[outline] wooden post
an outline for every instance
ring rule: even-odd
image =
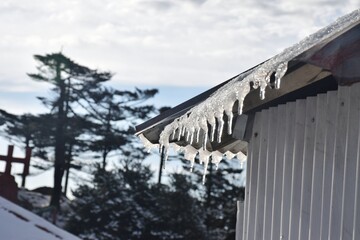
[[[24,166],[22,176],[22,182],[21,187],[25,188],[26,177],[29,173],[30,160],[31,156],[32,149],[29,147],[27,147],[26,150],[26,152],[24,160]]]
[[[9,145],[8,148],[8,152],[6,157],[5,158],[6,164],[5,171],[5,175],[11,175],[12,161],[13,155],[13,151],[14,147],[13,145]]]
[[[0,195],[5,198],[13,202],[17,202],[17,194],[18,188],[14,178],[11,174],[11,167],[13,159],[13,146],[8,146],[8,152],[7,156],[1,156],[0,154],[0,160],[6,161],[5,171],[4,174],[0,175]]]
[[[6,156],[2,155],[0,155],[0,160],[5,161],[6,163],[4,175],[11,176],[12,163],[14,162],[19,163],[23,163],[24,165],[22,176],[22,182],[21,186],[24,187],[25,187],[26,176],[29,174],[29,168],[30,164],[31,154],[32,151],[30,147],[26,147],[26,150],[25,157],[23,158],[14,157],[13,155],[14,147],[13,145],[9,145],[8,148],[8,152]]]

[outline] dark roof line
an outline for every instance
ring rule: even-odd
[[[176,117],[181,115],[194,106],[203,101],[207,99],[210,95],[223,86],[240,75],[249,71],[258,66],[258,65],[254,67],[223,82],[200,94],[180,104],[149,120],[143,123],[136,126],[136,135],[140,134],[144,131],[150,128],[155,125],[159,124],[168,120],[169,118],[172,119],[176,118]]]

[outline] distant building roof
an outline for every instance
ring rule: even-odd
[[[62,240],[79,240],[81,239],[67,232],[48,222],[42,218],[27,210],[1,197],[0,198],[0,239],[6,239],[27,240],[31,239]]]

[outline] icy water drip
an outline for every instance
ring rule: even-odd
[[[148,153],[149,152],[150,152],[152,148],[159,148],[159,144],[154,144],[149,141],[143,134],[140,134],[139,137],[142,142],[144,146]]]
[[[203,149],[201,149],[197,152],[199,152],[199,160],[200,164],[202,164],[204,165],[203,176],[202,181],[204,185],[205,183],[205,182],[207,171],[208,166],[210,157],[211,156],[211,152],[208,151]]]
[[[169,147],[169,141],[176,138],[176,133],[178,134],[177,141],[184,140],[190,145],[195,141],[202,146],[198,149],[185,147],[184,150],[185,154],[193,162],[197,152],[202,153],[207,152],[206,145],[208,141],[214,142],[216,134],[216,142],[221,142],[224,129],[224,115],[226,116],[228,125],[227,134],[232,134],[233,105],[238,102],[237,116],[242,114],[244,99],[250,91],[252,86],[254,89],[259,88],[260,92],[260,99],[266,98],[266,88],[270,83],[270,76],[275,73],[275,89],[281,88],[281,81],[287,70],[288,62],[307,50],[319,44],[323,41],[335,35],[360,20],[360,9],[340,18],[332,24],[307,37],[298,43],[284,50],[279,54],[260,65],[240,75],[216,91],[207,99],[197,105],[165,127],[160,136],[160,147],[164,146],[166,155]],[[218,152],[212,152],[205,158],[200,155],[201,161],[205,163],[204,177],[206,173],[206,169],[210,156],[218,162],[220,158]],[[227,152],[224,154],[229,158],[235,157],[235,153]],[[188,132],[188,136],[184,138],[184,132]],[[204,139],[199,139],[201,134],[204,134]],[[149,147],[149,143],[145,142],[146,149]],[[243,158],[240,153],[239,158]]]
[[[218,168],[219,164],[221,161],[223,157],[223,154],[222,153],[218,151],[214,151],[213,153],[212,151],[212,164],[213,162],[216,166],[216,171]]]

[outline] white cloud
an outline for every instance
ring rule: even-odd
[[[292,1],[278,0],[271,1],[199,0],[176,1],[172,0],[156,0],[118,1],[114,0],[96,1],[75,0],[71,1],[39,0],[28,1],[24,0],[7,0],[0,2],[0,77],[1,90],[14,91],[17,82],[20,89],[29,91],[35,87],[24,73],[36,71],[31,55],[55,52],[63,48],[64,53],[81,64],[117,73],[113,80],[118,83],[138,85],[209,86],[215,85],[268,58],[319,28],[328,24],[340,16],[360,6],[359,1],[324,1],[296,0]],[[14,83],[11,88],[6,85],[6,80]]]

